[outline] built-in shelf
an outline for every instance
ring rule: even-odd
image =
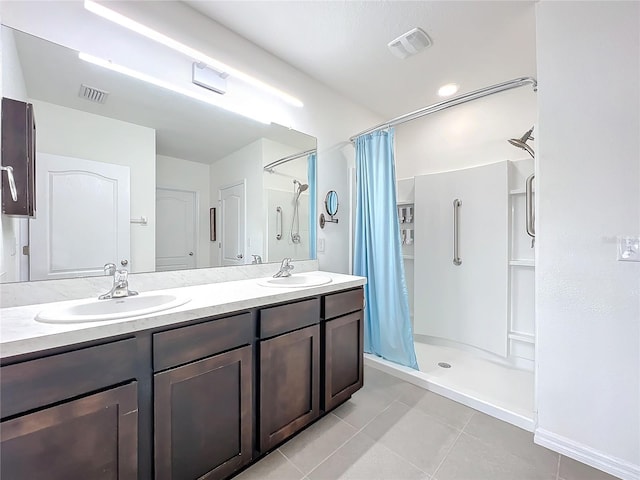
[[[530,334],[518,332],[509,332],[508,334],[508,338],[512,340],[516,340],[528,343],[535,344],[535,336]]]
[[[531,267],[535,267],[535,260],[522,259],[520,260],[510,260],[509,263],[510,266],[516,266]]]
[[[518,189],[514,189],[509,191],[509,194],[512,195],[522,195],[526,193],[526,191],[524,188],[520,188]],[[532,192],[535,193],[535,189],[536,188],[532,189]]]
[[[414,260],[414,255],[407,255],[403,254],[402,257],[403,259],[408,260]]]

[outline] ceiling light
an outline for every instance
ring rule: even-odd
[[[421,28],[414,28],[388,43],[388,47],[392,53],[400,58],[404,59],[410,56],[418,53],[425,48],[433,44],[427,34]]]
[[[265,114],[249,110],[233,104],[217,95],[206,96],[198,94],[189,90],[169,83],[146,74],[121,65],[116,64],[110,61],[81,52],[79,52],[79,58],[82,60],[145,82],[183,95],[221,108],[252,119],[265,124],[271,124],[271,119]]]
[[[443,86],[439,88],[438,93],[439,96],[443,97],[447,97],[452,95],[456,93],[459,89],[459,85],[458,85],[454,83],[450,83],[450,84],[443,85]]]
[[[95,14],[155,41],[209,66],[218,71],[227,73],[232,76],[272,94],[292,105],[301,108],[304,104],[298,99],[278,89],[251,76],[233,68],[169,37],[99,4],[91,0],[84,0],[84,8]]]

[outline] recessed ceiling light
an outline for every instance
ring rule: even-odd
[[[450,83],[450,84],[443,85],[443,86],[439,88],[438,93],[439,96],[444,97],[450,96],[456,93],[459,89],[459,85],[458,85],[454,83]]]

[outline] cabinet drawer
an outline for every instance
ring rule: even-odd
[[[316,298],[311,299],[285,305],[270,308],[262,309],[260,313],[260,338],[262,339],[271,337],[311,325],[319,322],[320,314],[320,301]]]
[[[0,371],[0,387],[2,394],[2,401],[0,405],[1,418],[3,418],[64,400],[128,380],[135,378],[135,365],[137,349],[135,338],[120,341],[42,358],[12,365],[2,367]]]
[[[239,315],[213,320],[207,322],[158,333],[153,335],[153,362],[154,372],[183,364],[251,343],[254,337],[254,328],[251,313],[244,313]]]
[[[358,288],[356,289],[325,296],[323,300],[323,319],[328,319],[333,318],[363,309],[363,288]]]

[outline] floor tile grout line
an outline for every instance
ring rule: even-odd
[[[416,411],[421,413],[443,425],[452,428],[457,431],[462,431],[464,427],[459,427],[451,424],[445,421],[441,418],[437,416],[431,414],[419,408],[417,408],[399,400],[395,400],[399,403],[407,407],[412,410],[416,410]],[[469,419],[465,422],[465,426],[471,418],[476,412],[476,411],[472,409],[472,413],[469,417]]]
[[[280,449],[279,447],[277,450],[283,457],[284,457],[287,462],[293,466],[295,470],[296,470],[302,475],[301,480],[303,480],[307,475],[290,460]]]
[[[558,453],[558,458],[556,472],[556,480],[560,480],[559,472],[560,470],[561,455],[559,454]]]
[[[430,477],[434,478],[439,470],[442,466],[453,449],[458,441],[460,437],[463,433],[464,429],[469,423],[475,414],[475,411],[465,423],[465,425],[458,432],[458,434],[453,442],[434,471],[432,476]]]
[[[380,415],[386,411],[395,401],[394,400],[362,427],[360,429],[334,414],[337,418],[349,426],[358,430],[330,454],[320,462],[311,470],[306,474],[308,476],[314,471],[323,463],[333,455],[337,452],[356,436],[360,433],[372,422]],[[417,467],[412,464],[410,464],[420,471],[428,475],[428,473]],[[379,443],[378,442],[365,435],[369,439],[375,443]],[[406,461],[403,457],[399,457],[401,458]],[[391,452],[396,455],[395,452]]]
[[[307,477],[323,463],[345,445],[359,433],[359,430],[355,430],[357,431],[351,435],[328,455],[324,458],[314,467],[307,473],[304,475]],[[347,422],[346,422],[335,415],[333,415],[337,418],[342,421],[347,425],[355,429],[355,427]]]

